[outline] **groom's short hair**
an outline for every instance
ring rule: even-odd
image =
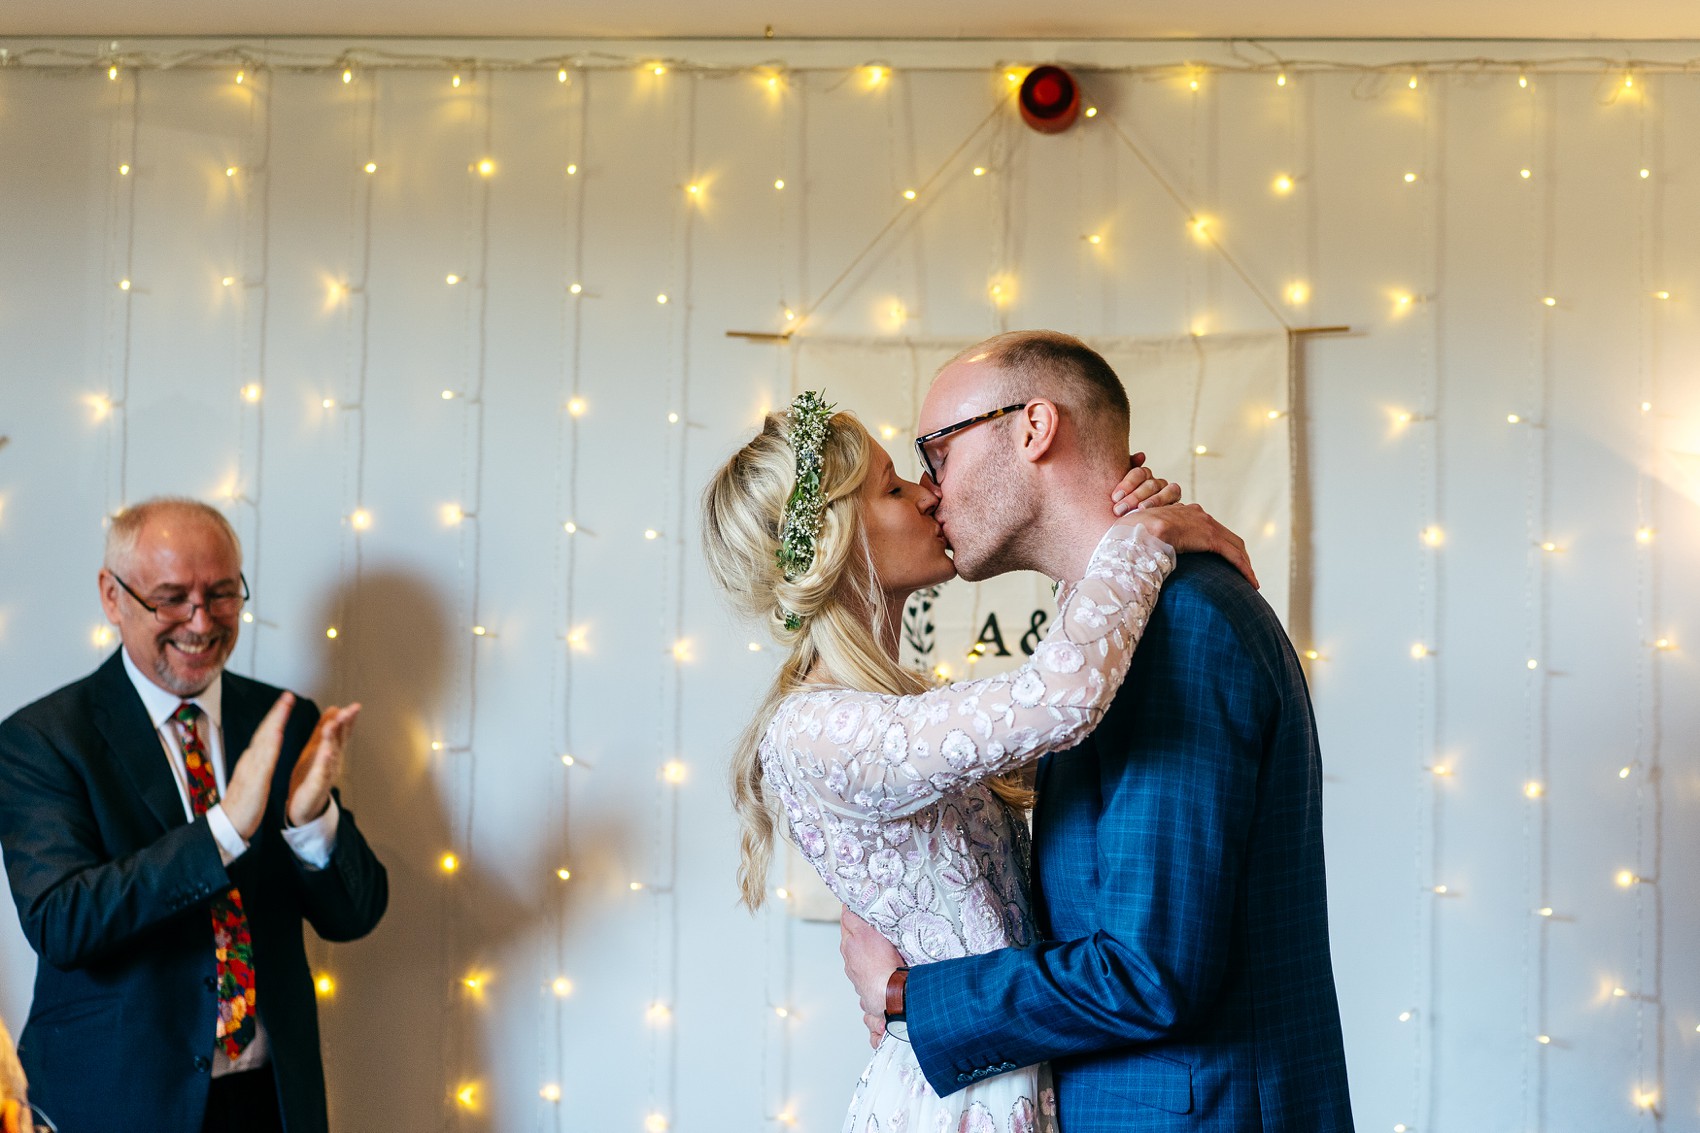
[[[1080,339],[1054,330],[1008,331],[960,352],[952,361],[972,360],[992,362],[998,370],[992,405],[1008,404],[1040,396],[1056,402],[1073,419],[1074,427],[1089,450],[1105,449],[1108,457],[1125,457],[1132,413],[1124,385],[1104,358]]]

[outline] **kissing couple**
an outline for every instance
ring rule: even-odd
[[[712,575],[733,606],[763,621],[786,652],[774,683],[732,752],[732,796],[741,829],[740,889],[747,907],[762,905],[776,831],[782,828],[845,907],[841,950],[876,1051],[855,1089],[844,1133],[1100,1133],[1129,1130],[1336,1133],[1353,1129],[1328,934],[1317,733],[1302,668],[1276,616],[1259,594],[1243,541],[1129,456],[1130,404],[1120,379],[1099,354],[1069,335],[1033,330],[1003,334],[963,351],[939,370],[922,405],[916,443],[924,476],[908,482],[858,419],[805,392],[717,471],[704,494],[703,544]],[[975,581],[1021,569],[1057,579],[1058,614],[1028,662],[1009,673],[936,687],[898,662],[900,616],[910,593],[957,576]]]

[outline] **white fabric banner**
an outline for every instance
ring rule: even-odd
[[[1285,622],[1289,611],[1293,465],[1290,362],[1286,333],[1151,339],[1088,339],[1121,377],[1132,405],[1130,451],[1144,451],[1155,473],[1182,484],[1186,500],[1200,503],[1245,540],[1266,599]],[[1019,666],[1043,635],[1054,610],[1051,579],[1022,571],[974,584],[957,580],[912,599],[904,620],[904,662],[946,681],[988,675]],[[912,441],[921,401],[936,369],[975,340],[877,341],[808,338],[793,342],[793,390],[818,389],[840,409],[852,411],[884,442],[901,474],[913,477],[920,472]],[[787,872],[792,914],[807,919],[836,920],[840,905],[793,849]]]

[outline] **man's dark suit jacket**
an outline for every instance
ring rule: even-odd
[[[1348,1133],[1352,1128],[1345,1059],[1330,956],[1321,817],[1321,767],[1314,721],[1302,670],[1274,613],[1236,570],[1214,555],[1180,555],[1138,646],[1126,679],[1104,719],[1084,743],[1040,763],[1032,852],[1040,944],[914,967],[907,986],[908,1029],[922,1070],[941,1095],[1003,1070],[1051,1059],[1057,1085],[1060,1127],[1068,1133],[1254,1133]]]
[[[302,941],[304,919],[326,941],[352,941],[373,930],[388,903],[387,874],[344,809],[329,866],[316,872],[299,861],[281,836],[290,774],[320,714],[311,702],[301,698],[290,715],[265,817],[248,850],[225,868],[205,815],[190,822],[155,728],[116,653],[96,672],[20,710],[0,726],[0,846],[24,932],[39,958],[33,1001],[18,1047],[35,1103],[67,1133],[199,1133],[208,1096],[217,1012],[214,942],[208,903],[234,883],[241,890],[252,933],[258,1016],[266,1029],[287,1133],[325,1133],[328,1125],[315,995]],[[228,672],[223,677],[223,744],[228,771],[234,767],[280,690]]]

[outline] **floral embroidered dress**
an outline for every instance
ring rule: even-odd
[[[1102,718],[1118,688],[1174,557],[1171,549],[1140,526],[1123,521],[1108,531],[1091,557],[1084,580],[1060,594],[1059,613],[1029,662],[1012,672],[903,697],[833,688],[796,692],[781,703],[760,744],[763,771],[784,806],[792,839],[839,899],[893,942],[908,964],[919,964],[1032,943],[1027,871],[1029,838],[1025,817],[1000,801],[985,780],[1078,744]],[[844,1133],[1056,1133],[1055,1101],[1046,1067],[1028,1067],[984,1079],[941,1100],[926,1083],[908,1042],[886,1036],[855,1089]]]

